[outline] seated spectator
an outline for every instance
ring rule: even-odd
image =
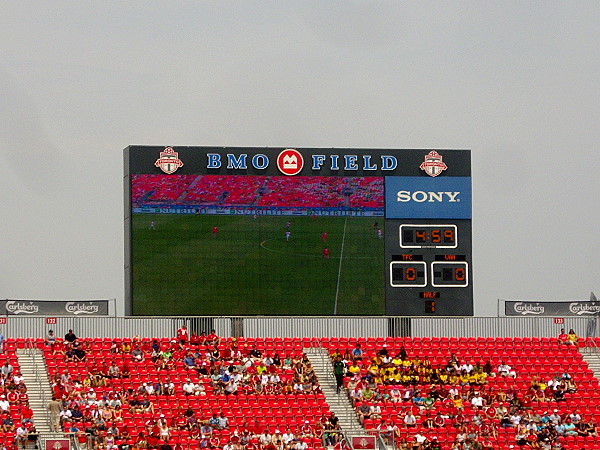
[[[138,362],[142,362],[144,359],[144,355],[142,350],[139,345],[136,345],[131,352],[131,356],[133,361]]]
[[[53,330],[49,330],[46,338],[45,339],[45,345],[49,347],[50,348],[52,353],[54,352],[54,346],[56,342],[56,337]]]
[[[363,351],[360,343],[357,343],[355,347],[352,351],[352,357],[354,360],[355,361],[361,361],[363,358]]]
[[[509,376],[513,378],[516,377],[516,371],[513,370],[511,366],[505,363],[505,361],[502,361],[497,371],[498,375],[502,377],[509,377]]]
[[[561,328],[560,332],[558,336],[558,343],[561,344],[568,344],[568,336],[564,328]]]
[[[578,344],[578,337],[572,328],[571,330],[570,328],[567,338],[567,344],[577,346]]]
[[[417,419],[415,415],[411,412],[413,411],[408,411],[403,420],[405,426],[408,427],[413,428],[411,427],[416,427],[417,423]]]
[[[19,448],[19,445],[24,448],[26,444],[28,437],[28,432],[26,426],[22,424],[17,428],[15,436],[15,442]]]
[[[371,416],[372,412],[370,406],[367,402],[363,402],[359,407],[357,411],[358,416],[360,423],[364,425],[365,419],[369,419]]]
[[[77,337],[71,328],[65,336],[64,339],[65,342],[72,344],[76,342],[77,341]]]

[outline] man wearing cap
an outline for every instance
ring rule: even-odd
[[[556,425],[561,422],[561,417],[559,414],[559,410],[557,409],[555,409],[551,415],[549,417],[551,423],[555,425]]]
[[[271,443],[272,441],[272,437],[270,433],[269,432],[268,428],[266,429],[265,429],[263,433],[260,434],[259,439],[260,444],[264,447]]]
[[[313,430],[311,426],[310,427],[310,422],[307,420],[305,420],[305,421],[301,428],[301,433],[302,437],[307,437],[312,436],[313,432]]]

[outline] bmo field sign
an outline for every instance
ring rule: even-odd
[[[131,146],[125,149],[125,269],[127,314],[140,315],[473,315],[471,240],[471,167],[469,150],[352,149]]]

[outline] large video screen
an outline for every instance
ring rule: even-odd
[[[125,311],[126,315],[197,316],[418,316],[422,315],[463,316],[473,315],[473,280],[471,214],[471,167],[469,150],[316,148],[180,146],[129,146],[124,150],[125,232]]]
[[[137,315],[380,315],[385,314],[384,221],[384,177],[300,176],[181,174],[132,174],[130,178],[131,234],[132,314]]]

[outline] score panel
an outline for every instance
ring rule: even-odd
[[[468,262],[441,262],[437,261],[431,263],[431,272],[432,274],[431,278],[433,287],[465,287],[469,285],[468,276]]]
[[[408,262],[402,261],[395,261],[390,263],[391,282],[391,286],[396,287],[423,287],[427,286],[427,264],[422,261],[412,261]]]
[[[385,226],[386,296],[386,314],[398,316],[473,316],[473,307],[471,229],[471,221],[466,219],[448,220],[423,219],[418,221],[414,219],[386,219]]]

